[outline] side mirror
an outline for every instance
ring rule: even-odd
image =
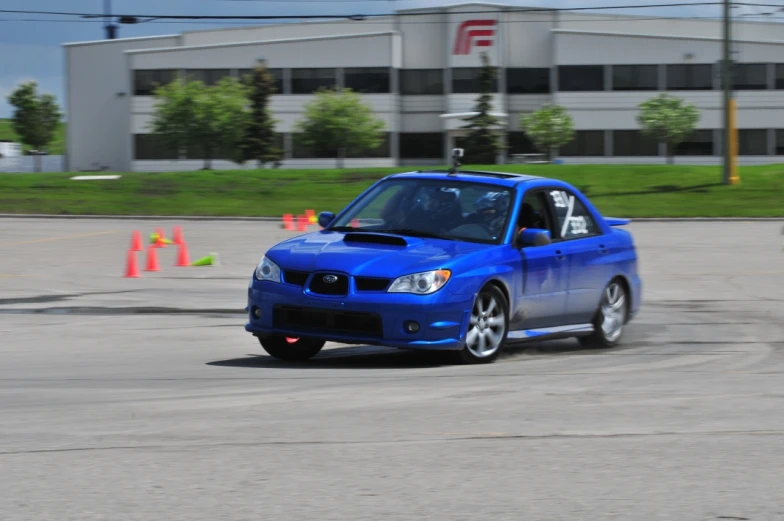
[[[551,244],[552,240],[550,231],[545,229],[533,228],[526,228],[519,233],[518,240],[519,244],[523,247],[540,246]]]
[[[334,213],[325,211],[320,213],[318,217],[318,223],[322,228],[326,228],[330,223],[334,219],[335,215]]]

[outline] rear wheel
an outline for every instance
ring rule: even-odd
[[[619,343],[622,335],[624,326],[627,320],[629,295],[620,280],[614,279],[605,289],[600,303],[593,320],[594,332],[589,336],[579,338],[580,343],[585,347],[594,348],[602,348],[613,347]]]
[[[259,342],[266,352],[272,356],[281,360],[288,361],[304,361],[311,358],[320,352],[326,342],[322,340],[307,338],[297,338],[278,336],[270,336],[272,337],[259,338]]]
[[[466,337],[466,345],[458,354],[458,360],[462,363],[491,363],[497,358],[506,339],[509,319],[508,304],[504,295],[496,286],[488,285],[479,292],[474,304]]]

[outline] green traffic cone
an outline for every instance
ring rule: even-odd
[[[216,266],[220,265],[219,258],[217,253],[212,253],[204,257],[193,262],[190,266]]]

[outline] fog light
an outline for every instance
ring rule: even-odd
[[[262,315],[260,308],[254,306],[253,309],[253,314],[255,318],[261,318],[261,313]]]
[[[419,331],[420,327],[418,323],[414,321],[408,321],[404,323],[404,328],[407,333],[412,334],[416,333]]]

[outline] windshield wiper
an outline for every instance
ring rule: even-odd
[[[449,240],[459,240],[457,238],[424,231],[414,229],[402,228],[397,229],[379,229],[374,231],[381,233],[385,233],[401,235],[407,235],[415,237],[428,238],[440,239]]]

